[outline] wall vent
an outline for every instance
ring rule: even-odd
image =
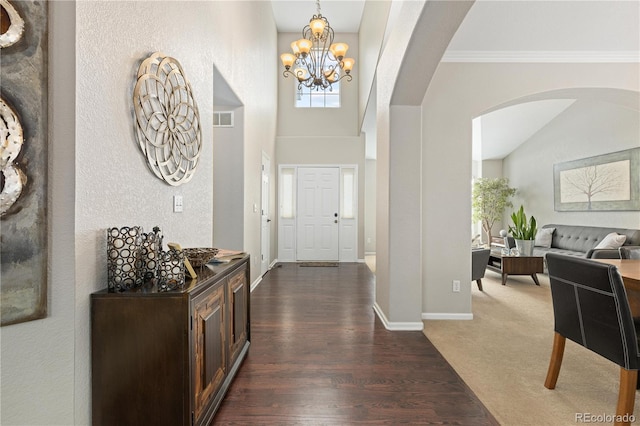
[[[213,113],[213,127],[234,127],[234,111],[220,111]]]

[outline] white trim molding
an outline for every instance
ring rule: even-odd
[[[382,310],[376,302],[373,306],[374,311],[381,321],[387,330],[394,331],[422,331],[425,325],[421,322],[390,322],[387,318]]]
[[[473,320],[473,313],[422,313],[422,319],[425,320]]]
[[[636,51],[446,51],[441,60],[443,62],[467,62],[490,63],[640,63],[640,52]]]
[[[262,280],[262,276],[260,276],[252,283],[250,288],[250,292],[253,292],[261,282]]]

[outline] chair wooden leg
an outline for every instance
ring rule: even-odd
[[[476,281],[479,289],[481,291],[483,291],[482,283],[481,279],[477,279]]]
[[[627,370],[621,367],[620,372],[620,380],[618,400],[617,404],[615,425],[623,425],[627,426],[630,425],[630,416],[633,414],[634,410],[636,387],[638,376],[638,370]]]
[[[546,378],[544,386],[549,389],[554,389],[556,385],[563,357],[566,340],[565,337],[556,332],[554,335],[553,348],[550,361]]]

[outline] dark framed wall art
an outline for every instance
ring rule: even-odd
[[[1,326],[44,318],[47,314],[47,271],[48,253],[47,242],[48,228],[47,205],[48,141],[48,75],[47,71],[48,31],[48,2],[31,0],[0,0],[1,25],[0,32],[0,150],[1,180],[0,209],[0,311]]]
[[[554,164],[554,206],[556,211],[640,211],[640,148],[626,150],[572,161]]]

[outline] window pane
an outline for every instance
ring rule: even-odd
[[[325,107],[330,108],[336,108],[340,107],[340,97],[332,94],[330,95],[326,95],[325,103]]]
[[[342,206],[342,218],[350,219],[354,218],[354,169],[342,169],[342,191],[343,195]]]
[[[311,105],[310,95],[308,91],[306,92],[308,93],[298,93],[296,96],[296,101],[295,106],[298,107],[309,108]]]
[[[293,194],[294,188],[294,168],[287,168],[281,170],[281,177],[282,181],[281,186],[282,191],[281,195],[281,218],[294,218],[294,198]]]
[[[324,92],[318,92],[320,93],[313,92],[311,95],[311,107],[324,107]]]
[[[293,84],[295,85],[296,89],[295,107],[304,108],[336,108],[340,107],[340,81],[333,83],[331,89],[317,91],[303,86],[300,90],[297,89],[298,83],[297,79],[293,79]],[[337,66],[337,62],[331,61],[327,58],[327,62],[325,64],[325,69],[332,69]],[[338,77],[340,75],[336,73]]]

